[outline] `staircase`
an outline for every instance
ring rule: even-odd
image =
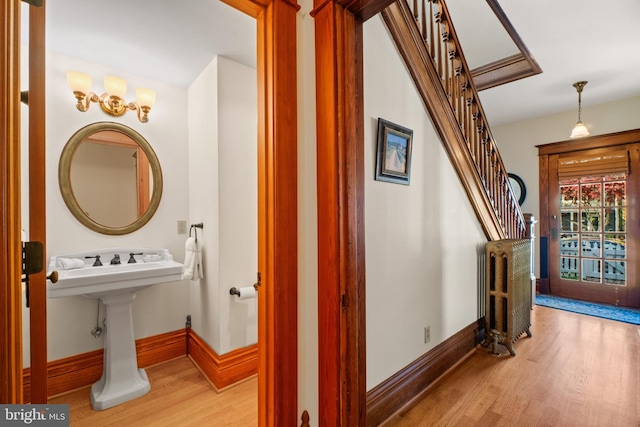
[[[471,75],[458,41],[444,0],[414,0],[411,7],[403,0],[398,0],[383,10],[381,14],[407,66],[446,150],[466,191],[488,239],[492,240],[524,238],[525,222],[517,200],[509,183],[509,178],[490,130]]]

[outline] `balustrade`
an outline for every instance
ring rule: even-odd
[[[525,223],[521,210],[509,182],[508,175],[501,158],[478,96],[471,74],[464,57],[447,8],[443,0],[413,0],[411,8],[415,22],[429,54],[464,138],[471,158],[493,208],[501,223],[506,238],[520,238],[524,237]]]

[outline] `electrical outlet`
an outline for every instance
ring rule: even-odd
[[[187,234],[187,221],[185,220],[178,220],[177,223],[177,234],[181,235],[186,234]]]
[[[430,326],[426,326],[424,329],[424,342],[425,344],[429,342],[430,340]]]

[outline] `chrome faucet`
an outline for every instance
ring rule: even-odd
[[[120,255],[118,254],[114,254],[113,258],[111,259],[110,264],[113,265],[121,264],[120,257]]]
[[[100,259],[100,255],[95,255],[97,256],[85,256],[86,259],[93,258],[95,258],[95,263],[94,261],[93,266],[101,266],[103,265]]]
[[[128,261],[128,263],[135,263],[137,262],[134,256],[135,255],[143,255],[143,253],[130,253],[130,257]]]

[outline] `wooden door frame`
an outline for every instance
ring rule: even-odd
[[[0,250],[0,403],[22,403],[23,397],[22,374],[22,351],[21,244],[20,167],[20,14],[21,0],[5,0],[0,7],[0,41],[2,52],[0,56],[0,72],[4,77],[0,82],[0,130],[1,136],[0,149],[0,241],[2,246]]]
[[[556,142],[537,146],[539,157],[539,199],[540,207],[539,230],[541,243],[547,241],[547,248],[541,248],[541,265],[550,266],[551,257],[558,255],[551,253],[552,224],[550,200],[558,199],[550,191],[551,174],[557,174],[557,170],[550,161],[550,156],[565,153],[627,145],[640,142],[640,129],[632,130],[571,140]],[[640,253],[639,236],[637,231],[638,227],[634,227],[628,235],[628,248],[636,253]],[[541,277],[539,281],[539,290],[543,293],[550,293],[550,276],[541,270]],[[628,300],[640,303],[640,287],[627,294]],[[627,192],[629,199],[640,190],[628,187]],[[635,162],[639,161],[637,152],[629,152]],[[545,253],[547,255],[546,260],[542,258]],[[630,200],[629,204],[638,202]],[[633,169],[631,173],[639,173]],[[549,266],[546,271],[549,272]]]
[[[379,0],[333,1],[315,0],[312,14],[315,22],[317,187],[318,242],[319,404],[319,426],[366,426],[366,353],[364,203],[364,139],[363,60],[363,23],[395,0]]]
[[[297,425],[297,236],[297,130],[296,17],[299,6],[294,2],[279,0],[228,0],[228,4],[255,18],[258,30],[258,104],[259,238],[259,268],[262,273],[262,287],[259,294],[259,426]],[[2,48],[0,70],[3,74],[0,113],[2,124],[0,164],[0,240],[2,247],[0,254],[0,395],[1,403],[22,403],[21,261],[20,172],[20,59],[20,0],[2,1],[2,15],[0,19]]]
[[[222,0],[227,4],[255,18],[257,23],[258,131],[258,265],[262,281],[258,301],[258,354],[259,360],[258,377],[259,427],[297,426],[298,397],[297,290],[298,285],[297,258],[297,132],[296,17],[299,6],[295,1],[279,0]]]

